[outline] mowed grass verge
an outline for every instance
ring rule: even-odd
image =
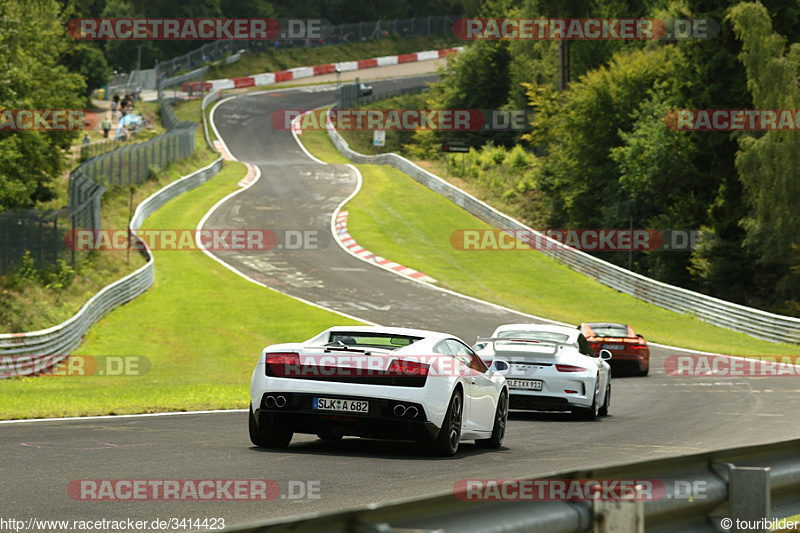
[[[537,252],[521,250],[486,251],[467,251],[454,249],[450,241],[451,234],[458,229],[483,229],[491,227],[396,169],[381,165],[356,165],[363,177],[363,189],[343,208],[349,212],[348,231],[359,244],[374,253],[423,272],[435,278],[440,286],[531,314],[572,324],[591,321],[616,321],[632,324],[637,331],[651,341],[716,353],[742,355],[799,355],[800,347],[788,344],[774,344],[711,325],[693,317],[668,311],[614,290]],[[325,131],[305,129],[299,138],[315,157],[330,163],[348,162],[330,141]],[[479,331],[475,335],[489,335],[492,331]]]
[[[155,251],[156,282],[146,293],[111,312],[90,330],[84,342],[73,354],[85,356],[145,356],[152,367],[144,376],[116,377],[41,377],[0,379],[0,419],[39,418],[212,409],[247,408],[250,378],[258,355],[263,347],[272,343],[305,340],[329,326],[354,323],[339,315],[309,306],[276,292],[250,282],[230,271],[198,250]],[[244,164],[228,162],[220,174],[205,184],[169,202],[145,222],[144,229],[192,229],[217,201],[232,191],[245,172]]]

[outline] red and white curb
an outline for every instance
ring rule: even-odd
[[[447,49],[433,50],[353,61],[294,68],[288,70],[229,79],[223,79],[206,81],[203,86],[203,91],[251,87],[267,85],[326,74],[333,74],[338,67],[339,72],[343,72],[415,62],[438,59],[463,51],[463,47],[456,47]],[[195,93],[201,89],[201,82],[187,82],[182,85],[182,91],[188,91],[190,86]]]
[[[257,173],[255,167],[249,163],[244,162],[247,168],[247,172],[244,178],[239,181],[237,185],[242,188],[247,188],[255,182],[257,178]],[[224,160],[231,161],[236,160],[230,153],[224,143],[218,140],[214,140],[213,143],[219,153],[220,153]]]
[[[347,225],[348,211],[340,211],[337,216],[335,227],[338,240],[350,251],[361,258],[385,268],[396,272],[400,274],[423,282],[432,283],[436,282],[435,279],[423,273],[376,255],[370,252],[359,245],[348,232]]]

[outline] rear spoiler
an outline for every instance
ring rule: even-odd
[[[521,345],[544,346],[550,346],[553,348],[552,353],[555,354],[562,346],[574,346],[570,343],[554,341],[541,341],[535,340],[493,337],[486,338],[478,337],[476,343],[477,344],[485,344],[492,343],[495,353],[497,353],[496,343],[504,343]]]

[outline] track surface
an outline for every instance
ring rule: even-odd
[[[800,387],[794,378],[727,379],[669,377],[662,368],[665,356],[682,352],[653,346],[650,377],[613,379],[611,416],[592,422],[572,422],[566,415],[512,413],[504,448],[490,453],[467,443],[454,459],[431,459],[421,456],[406,444],[349,438],[337,443],[324,443],[311,436],[296,435],[288,451],[267,452],[250,446],[244,412],[64,421],[26,422],[0,425],[0,518],[92,519],[225,518],[228,525],[452,490],[454,481],[465,478],[517,478],[561,471],[798,437],[796,414],[800,406]],[[306,157],[289,132],[273,130],[268,119],[275,109],[308,109],[332,102],[333,91],[289,90],[238,98],[222,104],[215,113],[216,124],[234,157],[258,165],[263,176],[254,186],[223,204],[207,221],[206,228],[277,228],[319,232],[320,250],[218,255],[247,275],[283,292],[380,324],[439,329],[457,334],[469,342],[507,321],[530,320],[523,315],[442,292],[363,263],[336,246],[330,235],[330,217],[336,206],[354,190],[356,178],[347,166],[317,164]],[[277,480],[285,496],[290,481],[318,482],[319,499],[278,499],[268,502],[83,502],[70,500],[65,488],[72,479],[223,479],[261,478]],[[421,83],[421,78],[372,83],[378,92]]]

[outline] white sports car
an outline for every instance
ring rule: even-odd
[[[597,357],[587,340],[579,329],[562,326],[531,324],[509,324],[498,327],[489,339],[479,338],[474,348],[489,365],[503,359],[510,367],[502,372],[506,376],[510,392],[510,409],[570,411],[578,417],[589,420],[608,414],[611,398],[610,360],[612,356],[608,350],[601,350]]]
[[[348,326],[332,327],[306,342],[271,345],[262,351],[252,377],[249,422],[250,439],[257,446],[280,448],[288,446],[294,433],[313,433],[325,440],[338,440],[345,435],[417,441],[437,455],[450,456],[455,454],[461,441],[472,440],[485,447],[500,448],[504,437],[508,411],[508,391],[505,378],[499,371],[508,368],[503,362],[489,367],[460,339],[448,334],[407,328]]]

